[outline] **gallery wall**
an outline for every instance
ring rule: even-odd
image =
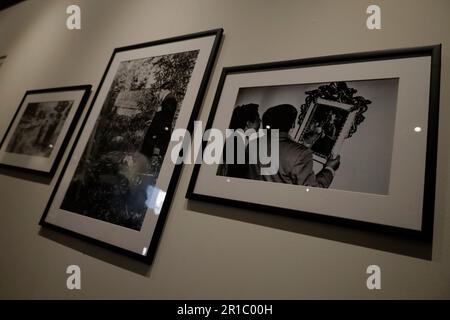
[[[450,129],[445,120],[450,118],[448,90],[442,89],[441,100],[434,239],[432,248],[425,248],[397,238],[292,218],[186,200],[185,196],[193,167],[184,166],[153,263],[150,267],[85,241],[39,227],[38,223],[56,180],[51,181],[4,169],[0,169],[0,298],[52,298],[75,299],[105,298],[180,299],[256,299],[355,298],[379,299],[402,298],[450,298],[450,254],[449,183]],[[222,27],[225,36],[200,114],[200,119],[206,122],[222,67],[319,56],[437,44],[443,44],[441,88],[449,88],[450,55],[447,48],[450,43],[449,0],[415,0],[375,1],[382,8],[382,30],[366,29],[366,9],[374,1],[294,0],[290,1],[240,0],[135,0],[131,1],[111,0],[28,0],[0,12],[0,56],[8,55],[0,69],[0,137],[4,134],[26,90],[74,85],[89,84],[96,90],[114,48],[153,40]],[[82,29],[77,31],[66,30],[66,6],[77,3],[82,9]],[[77,264],[82,270],[82,291],[69,291],[66,287],[66,267]],[[368,265],[379,265],[382,271],[382,290],[370,291],[366,286]]]

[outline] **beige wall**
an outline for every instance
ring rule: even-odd
[[[449,143],[450,129],[445,120],[450,118],[450,93],[444,88],[441,95],[441,120],[438,163],[435,235],[432,261],[415,258],[418,248],[383,236],[370,237],[365,233],[292,219],[184,200],[192,169],[189,165],[183,170],[153,265],[149,267],[88,243],[57,233],[40,230],[38,223],[55,181],[48,183],[4,170],[0,172],[0,298],[276,298],[450,298],[450,294]],[[7,54],[8,58],[0,70],[0,137],[4,133],[25,91],[32,89],[90,83],[96,89],[112,51],[116,47],[220,27],[225,29],[225,38],[201,113],[202,121],[207,118],[222,67],[279,60],[443,43],[442,88],[449,87],[450,2],[446,0],[415,1],[307,0],[286,1],[240,0],[136,0],[132,1],[112,0],[29,0],[0,13],[0,56]],[[380,31],[370,31],[365,28],[366,8],[371,3],[381,4],[384,28]],[[78,264],[82,270],[82,291],[70,293],[65,286],[65,268],[71,264]],[[82,31],[65,30],[65,7],[75,3],[82,7]],[[382,267],[382,290],[377,292],[367,291],[365,269],[371,263]],[[397,253],[403,246],[407,255]]]

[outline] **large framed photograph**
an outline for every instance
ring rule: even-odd
[[[86,121],[54,190],[41,221],[41,225],[56,228],[94,241],[149,263],[153,257],[181,168],[172,162],[170,155],[172,131],[178,129],[192,130],[219,47],[223,29],[204,32],[115,49],[95,96]]]
[[[53,176],[56,170],[74,129],[88,99],[91,91],[90,85],[27,91],[24,96],[0,144],[0,166],[23,170],[47,176]]]
[[[432,237],[437,149],[441,46],[424,47],[344,55],[224,68],[214,101],[207,128],[213,128],[225,133],[227,129],[260,132],[277,132],[275,138],[277,149],[268,150],[268,154],[278,154],[277,170],[269,174],[263,174],[264,163],[250,160],[252,136],[248,137],[244,161],[225,162],[226,156],[222,156],[222,161],[213,165],[196,164],[186,198],[299,217],[421,238],[428,240]],[[263,142],[262,133],[257,139],[259,147]],[[229,152],[224,146],[223,153]]]

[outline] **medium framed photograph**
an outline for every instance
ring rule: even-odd
[[[109,62],[90,109],[89,114],[78,137],[41,220],[41,225],[58,229],[96,242],[146,262],[151,263],[160,236],[181,169],[171,158],[171,133],[178,129],[193,130],[193,123],[201,104],[220,44],[223,29],[209,31],[115,49]]]
[[[53,176],[68,143],[79,118],[88,99],[91,91],[91,85],[78,86],[27,91],[24,96],[4,136],[0,145],[0,166],[24,170],[46,176]]]
[[[186,198],[281,214],[426,239],[432,239],[437,149],[441,46],[434,46],[333,56],[224,68],[207,126],[225,133],[227,129],[258,132],[278,132],[271,144],[278,147],[268,151],[271,161],[277,160],[276,172],[264,173],[261,169],[268,164],[258,160],[252,161],[251,137],[246,141],[245,161],[224,161],[233,158],[222,156],[222,161],[215,164],[196,164]],[[258,140],[260,146],[264,140]]]

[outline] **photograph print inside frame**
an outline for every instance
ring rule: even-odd
[[[436,169],[441,47],[436,46],[342,55],[224,68],[211,111],[208,129],[213,128],[224,133],[228,129],[268,129],[267,134],[256,136],[257,146],[268,145],[264,154],[272,154],[271,146],[279,146],[271,160],[278,155],[278,164],[275,171],[262,170],[272,167],[254,146],[255,134],[244,141],[246,161],[214,165],[196,164],[187,193],[189,199],[223,204],[278,214],[282,213],[294,216],[420,237],[428,240],[432,239]]]
[[[56,142],[67,119],[69,113],[75,101],[71,100],[69,101],[58,101],[30,103],[26,108],[15,130],[11,139],[6,148],[6,152],[10,153],[23,154],[32,156],[49,157]]]
[[[76,143],[66,168],[56,186],[41,220],[42,225],[56,228],[86,237],[147,262],[151,262],[170,203],[181,167],[171,161],[171,133],[177,129],[190,129],[199,107],[219,46],[222,29],[120,48],[115,50],[97,93],[82,133]]]
[[[219,170],[219,175],[240,178],[307,186],[329,188],[377,194],[388,194],[398,87],[398,78],[343,82],[243,88],[239,90],[231,122],[238,118],[242,124],[255,123],[254,129],[270,127],[281,131],[280,147],[280,169],[276,175],[266,176],[259,174],[255,165],[237,166],[241,170],[233,170],[230,164],[225,172]],[[340,166],[333,173],[323,170],[328,160],[340,156]],[[294,113],[288,115],[281,107],[279,114],[276,107],[282,105],[290,105]],[[249,128],[230,123],[229,128],[245,130]]]

